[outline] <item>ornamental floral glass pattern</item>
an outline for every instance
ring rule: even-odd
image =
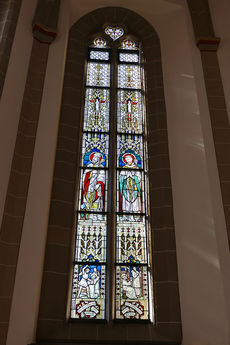
[[[140,53],[137,49],[138,45],[134,41],[126,40],[121,43],[121,48],[118,53],[117,124],[118,133],[117,134],[117,211],[116,234],[116,290],[115,317],[118,319],[134,319],[138,320],[149,319],[149,300],[148,253],[147,249],[148,237],[147,207],[146,186],[146,159],[145,161],[146,147],[144,136],[144,102],[143,81],[142,72],[140,64]]]
[[[85,98],[84,124],[83,125],[85,131],[95,131],[99,132],[102,131],[107,132],[109,129],[109,109],[110,105],[109,96],[110,93],[108,89],[87,88]]]
[[[110,50],[106,48],[106,43],[104,39],[99,38],[95,39],[93,47],[89,47],[86,82],[83,133],[82,134],[81,161],[78,202],[76,211],[77,215],[76,238],[72,288],[71,318],[76,319],[105,319],[105,292],[106,270],[106,249],[107,227],[107,179],[109,136],[110,88]]]
[[[105,29],[105,33],[111,37],[114,41],[118,39],[119,38],[124,35],[124,30],[120,27],[107,26]]]

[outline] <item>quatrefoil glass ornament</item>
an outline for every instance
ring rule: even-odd
[[[111,37],[114,41],[118,39],[119,38],[124,35],[124,31],[121,27],[115,26],[107,26],[105,29],[105,33]]]

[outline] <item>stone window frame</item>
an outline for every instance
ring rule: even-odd
[[[39,313],[37,333],[37,341],[60,341],[84,342],[93,343],[102,342],[122,343],[137,342],[149,344],[155,341],[163,341],[176,344],[181,343],[181,323],[174,225],[172,192],[168,144],[166,107],[164,98],[163,79],[159,38],[152,26],[143,18],[134,12],[124,8],[108,7],[96,10],[84,16],[73,25],[69,34],[60,119],[50,209]],[[147,121],[148,133],[149,179],[150,202],[151,244],[151,266],[154,279],[153,286],[155,324],[149,323],[115,322],[111,319],[106,322],[69,322],[70,293],[72,276],[72,263],[75,233],[74,229],[76,188],[78,188],[79,168],[82,109],[84,105],[84,92],[83,87],[89,36],[100,31],[105,23],[117,24],[117,22],[126,27],[130,35],[137,36],[142,43],[145,60]]]

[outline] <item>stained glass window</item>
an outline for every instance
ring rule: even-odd
[[[119,38],[124,35],[124,31],[123,28],[115,26],[107,26],[105,29],[105,33],[111,37],[114,41],[118,39]]]
[[[93,47],[100,48],[105,48],[107,44],[106,45],[106,41],[102,38],[96,38],[94,41]]]
[[[148,211],[146,160],[144,82],[143,73],[140,62],[140,56],[139,43],[129,39],[123,40],[120,44],[120,49],[113,48],[113,55],[104,38],[96,38],[89,48],[86,77],[83,130],[81,145],[81,155],[76,216],[76,241],[73,268],[71,319],[106,319],[105,311],[106,295],[106,273],[108,269],[106,260],[113,250],[107,246],[107,237],[115,233],[115,243],[111,245],[115,250],[114,272],[115,276],[115,319],[150,320],[149,298],[150,294],[149,281],[148,228]],[[119,27],[108,26],[105,31],[114,41],[124,35],[124,30]],[[112,135],[116,140],[111,140],[110,130],[114,131],[114,125],[110,126],[111,119],[110,112],[112,108],[116,111],[116,125],[117,133]],[[116,166],[116,180],[112,180],[111,166]],[[115,230],[111,226],[110,220],[115,217]],[[111,79],[111,70],[117,74],[117,78]],[[116,105],[114,108],[115,100],[110,98],[116,91]],[[114,200],[110,191],[116,189],[116,195]]]
[[[78,202],[76,211],[77,217],[75,254],[74,258],[72,292],[71,318],[76,319],[105,319],[105,292],[106,270],[107,210],[108,160],[109,138],[110,94],[110,50],[106,46],[106,41],[100,38],[94,40],[94,45],[89,48],[86,81],[84,111],[84,117],[81,152],[81,161]]]
[[[146,153],[146,144],[144,138],[144,104],[143,81],[142,72],[140,64],[140,53],[137,49],[137,45],[134,41],[126,40],[122,42],[121,48],[118,52],[117,119],[117,198],[116,247],[116,313],[115,317],[118,319],[126,319],[145,320],[150,318],[149,307],[149,269],[147,245],[148,241],[147,202],[146,163],[145,155]]]

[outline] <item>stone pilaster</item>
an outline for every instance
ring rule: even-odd
[[[217,54],[217,50],[220,43],[220,38],[215,37],[212,21],[207,0],[187,0],[191,15],[195,36],[197,46],[200,50],[207,96],[211,123],[216,156],[217,166],[218,167],[221,190],[223,205],[228,236],[229,246],[230,244],[230,127],[227,110],[222,81]]]
[[[34,38],[40,42],[49,44],[52,43],[55,38],[57,34],[57,26],[58,16],[60,4],[60,0],[40,0],[38,3],[33,21],[33,30]]]
[[[34,40],[32,48],[26,83],[22,105],[17,135],[6,198],[0,232],[0,328],[0,344],[4,345],[6,342],[15,280],[21,237],[26,209],[28,191],[29,187],[36,136],[41,104],[48,57],[49,49],[49,45],[43,43],[51,43],[54,37],[50,41],[50,34],[43,32],[43,40],[38,41],[36,32],[34,30]],[[58,11],[52,14],[57,17],[52,19],[50,27],[57,23]],[[40,1],[43,5],[42,9],[45,11],[45,1]],[[48,26],[49,22],[47,17],[44,23]],[[40,23],[42,23],[41,13],[38,17],[40,18]],[[50,9],[49,5],[47,13]]]

